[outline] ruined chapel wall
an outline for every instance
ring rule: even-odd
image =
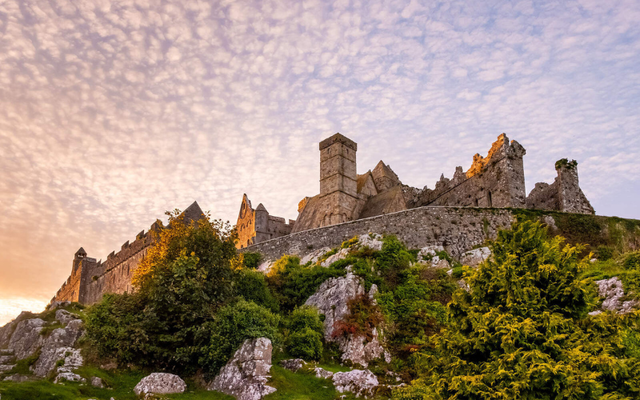
[[[304,256],[314,250],[324,247],[334,247],[355,236],[371,233],[394,234],[410,248],[419,248],[430,245],[443,245],[453,255],[457,256],[488,239],[495,237],[497,230],[510,227],[514,219],[509,210],[442,207],[421,207],[384,215],[352,221],[336,225],[299,232],[283,237],[274,239],[247,247],[244,251],[260,252],[269,260],[274,260],[285,254]]]

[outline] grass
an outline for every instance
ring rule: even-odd
[[[111,372],[92,367],[83,367],[75,371],[89,382],[92,377],[96,376],[102,379],[107,388],[102,389],[93,387],[89,384],[83,384],[67,382],[63,384],[56,384],[47,380],[40,380],[20,383],[0,381],[0,394],[3,400],[23,400],[27,399],[52,400],[85,400],[89,399],[108,400],[113,397],[118,400],[138,400],[132,390],[147,373],[140,371],[123,371]],[[167,396],[171,399],[182,400],[233,400],[233,397],[217,392],[208,391],[202,388],[197,388],[192,382],[188,382],[186,393]]]
[[[267,385],[275,387],[277,391],[265,397],[264,400],[333,400],[341,396],[335,389],[331,381],[314,377],[316,376],[300,373],[295,373],[274,364],[271,370],[272,377]]]

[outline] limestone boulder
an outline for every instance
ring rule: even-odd
[[[14,331],[17,324],[15,320],[8,323],[2,327],[0,327],[0,348],[4,348],[8,347],[11,337],[12,336]]]
[[[55,368],[58,361],[65,360],[65,365],[70,365],[70,370],[61,372],[71,372],[75,368],[82,366],[82,358],[79,350],[73,348],[77,340],[82,335],[82,321],[78,319],[71,319],[64,328],[57,328],[49,335],[41,339],[41,355],[34,365],[33,370],[35,375],[41,377],[45,377]]]
[[[373,339],[369,340],[361,336],[349,335],[348,337],[338,339],[339,348],[342,353],[341,358],[342,362],[350,361],[351,363],[361,365],[365,369],[372,360],[382,359],[387,363],[391,363],[391,356],[380,341],[377,328],[373,328]]]
[[[331,250],[329,247],[323,247],[323,248],[313,251],[301,258],[300,265],[304,265],[310,262],[314,264],[325,254]]]
[[[358,238],[358,247],[367,247],[373,250],[380,251],[383,245],[383,239],[382,235],[378,234],[371,234],[367,235],[360,235]]]
[[[30,319],[26,319],[18,322],[8,344],[8,349],[13,350],[16,357],[19,360],[26,358],[34,354],[41,345],[42,339],[40,332],[46,324],[46,322],[39,318],[34,318]]]
[[[610,311],[621,314],[625,314],[633,310],[638,304],[638,302],[634,300],[624,300],[625,294],[622,281],[617,277],[613,277],[613,278],[601,280],[595,282],[598,287],[599,296],[603,298],[603,302],[601,308],[605,311]],[[594,315],[599,313],[599,311],[595,311],[589,314]]]
[[[77,315],[62,309],[60,309],[56,311],[55,317],[57,321],[64,325],[66,325],[70,322],[74,320],[78,320],[79,318]]]
[[[354,393],[356,397],[369,397],[373,395],[379,384],[377,377],[369,370],[354,370],[346,372],[337,372],[332,376],[333,383],[337,391],[341,393],[348,392]]]
[[[466,252],[461,255],[460,261],[463,265],[467,265],[471,267],[477,267],[491,256],[491,250],[487,247],[483,247],[475,249]]]
[[[187,384],[179,376],[168,373],[152,373],[141,380],[134,388],[134,393],[141,398],[145,398],[151,395],[157,395],[182,393],[186,390]]]
[[[259,271],[265,274],[269,273],[274,264],[274,262],[272,261],[265,261],[259,265],[257,269]]]
[[[420,249],[417,256],[418,261],[431,261],[435,258],[438,257],[437,254],[439,252],[445,251],[444,247],[439,245],[430,245],[432,246],[427,246]]]
[[[322,283],[318,289],[305,303],[305,305],[316,307],[320,313],[325,314],[324,329],[325,340],[333,342],[334,324],[344,318],[349,312],[348,301],[364,294],[364,281],[359,277],[350,272],[344,277],[331,278]]]
[[[84,378],[77,374],[72,372],[65,372],[58,374],[54,380],[54,383],[58,384],[62,383],[66,381],[71,382],[78,382],[83,383],[87,381]]]
[[[323,267],[328,267],[333,263],[340,260],[345,259],[348,255],[351,249],[345,248],[341,249],[336,253],[330,256],[320,264]]]
[[[319,367],[315,367],[314,370],[315,376],[318,378],[326,379],[330,379],[333,377],[334,373],[330,371],[328,371],[324,369]]]
[[[285,360],[281,360],[280,365],[284,368],[293,372],[296,372],[302,368],[307,363],[302,359],[289,359]]]
[[[93,377],[91,380],[91,385],[94,387],[99,388],[103,388],[105,387],[104,383],[102,379],[98,377]]]
[[[276,391],[276,389],[266,385],[269,377],[269,372],[271,367],[272,349],[272,345],[270,340],[266,338],[257,338],[259,339],[246,340],[224,367],[208,387],[209,390],[215,390],[233,396],[239,400],[258,400],[267,395]]]
[[[56,310],[60,308],[69,306],[72,303],[69,301],[52,301],[48,307],[47,306],[47,311]]]

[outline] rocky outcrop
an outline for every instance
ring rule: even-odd
[[[69,321],[64,328],[57,328],[48,336],[41,340],[41,353],[39,358],[33,367],[33,371],[36,376],[43,377],[47,376],[56,366],[59,360],[65,360],[65,364],[72,368],[68,371],[61,371],[60,367],[58,372],[72,372],[72,369],[79,367],[83,365],[79,350],[72,348],[82,333],[82,321],[75,318],[69,320],[67,314],[61,314],[63,320]],[[68,358],[73,354],[77,356],[74,358]],[[57,310],[59,312],[65,310]]]
[[[333,375],[333,382],[337,391],[341,393],[348,392],[352,392],[358,397],[362,396],[364,397],[368,397],[373,395],[376,388],[379,384],[377,377],[369,370],[353,370],[348,372],[338,372]]]
[[[302,359],[289,359],[285,360],[281,360],[280,365],[284,368],[293,372],[296,372],[306,365],[306,362]]]
[[[598,287],[599,296],[604,299],[601,308],[605,311],[610,311],[621,314],[625,314],[633,310],[637,306],[638,302],[634,300],[624,300],[625,295],[622,281],[617,277],[613,277],[613,278],[601,280],[595,282]],[[590,315],[597,315],[602,311],[595,311],[590,313]]]
[[[358,247],[366,247],[378,251],[382,250],[383,243],[382,239],[383,239],[382,235],[378,234],[371,234],[367,235],[360,235],[358,239]]]
[[[39,318],[34,318],[32,319],[26,319],[18,322],[9,342],[8,348],[14,351],[15,356],[19,360],[26,358],[32,355],[37,351],[41,344],[42,337],[40,332],[46,324],[45,321]]]
[[[477,267],[491,256],[491,250],[487,247],[482,247],[475,249],[471,250],[462,254],[460,261],[463,265],[467,265],[471,267]]]
[[[348,301],[364,294],[364,283],[361,278],[350,272],[344,277],[331,278],[322,283],[318,289],[305,303],[305,305],[316,307],[320,313],[325,314],[324,329],[325,340],[333,342],[334,324],[344,318],[349,312]]]
[[[8,372],[12,370],[15,365],[16,359],[15,355],[13,350],[7,349],[3,349],[5,350],[0,350],[0,373]]]
[[[318,260],[322,258],[322,256],[331,250],[329,247],[323,247],[323,248],[316,250],[315,250],[308,254],[303,257],[300,262],[301,265],[304,265],[310,262],[314,265]]]
[[[186,389],[186,383],[177,375],[166,373],[153,373],[143,379],[134,387],[134,393],[139,397],[146,398],[150,395],[163,394],[170,394],[183,393]]]
[[[324,328],[325,341],[338,343],[342,353],[341,360],[361,365],[366,368],[371,360],[383,357],[389,363],[390,357],[378,339],[378,333],[374,328],[373,339],[368,342],[364,337],[351,335],[336,337],[335,332],[335,324],[346,317],[350,312],[348,305],[349,301],[365,294],[363,280],[349,271],[345,277],[327,279],[304,304],[316,307],[320,313],[325,315]],[[377,291],[377,287],[372,286],[370,293],[371,297]]]
[[[271,367],[272,345],[270,340],[266,338],[257,338],[259,339],[246,340],[241,347],[221,370],[212,383],[208,387],[209,390],[215,390],[233,396],[239,400],[258,400],[267,395],[276,391],[276,389],[266,385]]]
[[[342,248],[344,249],[341,249],[336,253],[326,258],[321,264],[322,267],[328,267],[335,262],[344,259],[348,256],[350,249],[346,248]]]

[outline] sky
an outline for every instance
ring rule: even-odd
[[[358,173],[366,172],[383,159],[407,185],[433,188],[442,173],[451,178],[457,165],[467,170],[475,153],[485,154],[502,131],[526,147],[525,166],[527,192],[539,181],[553,182],[555,161],[565,157],[578,160],[581,187],[599,214],[640,219],[640,7],[638,0],[484,1],[368,0],[307,1],[83,0],[0,0],[0,325],[24,310],[40,311],[68,277],[74,252],[82,245],[92,258],[102,259],[173,208],[184,209],[194,201],[218,218],[235,222],[243,192],[257,205],[261,201],[272,215],[296,219],[298,200],[319,193],[319,141],[338,131],[358,143]]]

